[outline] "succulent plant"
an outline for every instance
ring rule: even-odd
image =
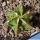
[[[16,8],[14,12],[13,10],[9,11],[6,12],[6,16],[8,21],[10,21],[8,23],[10,27],[14,30],[15,34],[16,37],[18,35],[18,28],[19,30],[21,29],[22,30],[23,29],[23,30],[30,30],[32,27],[29,23],[30,20],[31,20],[32,16],[31,14],[30,11],[25,11],[24,7],[23,6],[22,4],[20,4]],[[21,28],[19,29],[19,28]]]

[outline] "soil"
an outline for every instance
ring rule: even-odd
[[[31,29],[29,33],[26,32],[20,33],[19,36],[21,33],[21,36],[17,37],[14,37],[15,35],[12,29],[8,27],[7,27],[6,23],[7,25],[6,21],[7,21],[5,14],[6,10],[10,10],[10,9],[14,10],[15,8],[20,2],[18,1],[13,3],[13,1],[10,2],[9,0],[8,2],[4,0],[0,0],[0,40],[26,40],[31,36],[28,34],[30,34],[36,31],[37,30],[33,30],[37,28],[36,27],[40,28],[40,13],[34,13],[33,16],[32,21],[31,19],[32,25],[34,29]],[[12,2],[12,3],[11,4],[11,2]],[[29,8],[30,10],[30,7]],[[16,6],[15,6],[15,5],[16,5]]]

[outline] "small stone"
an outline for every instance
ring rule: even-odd
[[[36,32],[39,32],[39,27],[36,27]]]
[[[3,2],[2,4],[3,8],[6,4],[6,2]]]

